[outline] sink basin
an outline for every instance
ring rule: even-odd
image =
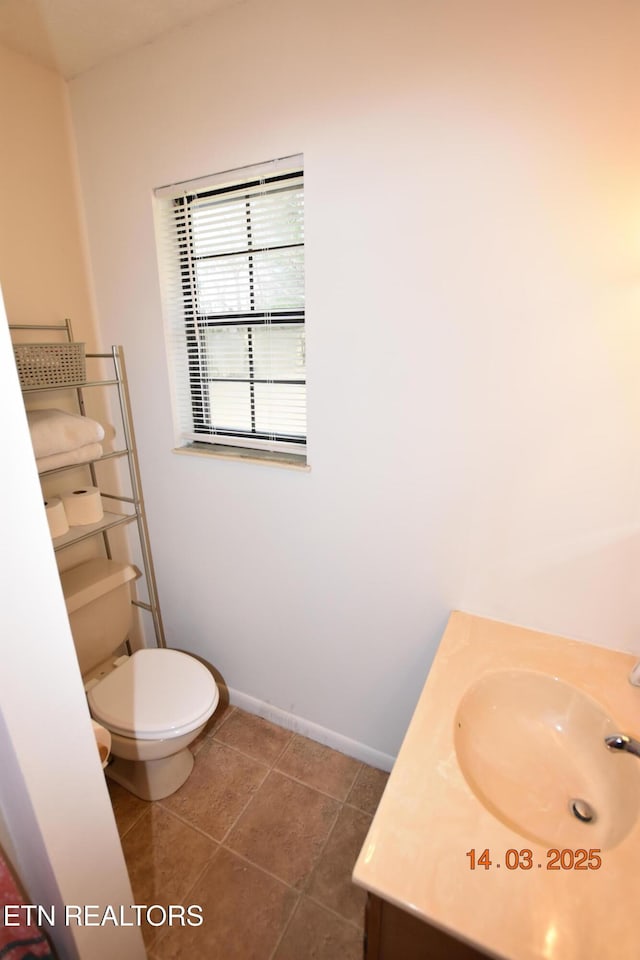
[[[464,693],[455,715],[454,740],[458,763],[470,788],[491,814],[524,837],[552,848],[611,848],[621,841],[637,821],[640,798],[640,758],[606,749],[604,736],[624,732],[597,702],[570,684],[544,673],[513,669],[486,673]],[[575,800],[586,802],[593,816],[590,822],[581,821],[571,807]]]

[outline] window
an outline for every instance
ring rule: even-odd
[[[302,157],[298,156],[156,190],[168,350],[179,444],[219,444],[304,454],[306,441],[305,325],[304,298],[304,226]]]

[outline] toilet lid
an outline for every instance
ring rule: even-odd
[[[206,668],[194,658],[178,651],[163,648],[138,650],[120,666],[116,668],[88,692],[88,702],[94,718],[113,732],[129,737],[151,740],[175,737],[195,729],[206,721],[217,705],[219,694],[214,679]]]

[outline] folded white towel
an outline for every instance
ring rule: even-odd
[[[78,464],[97,459],[102,456],[103,450],[102,445],[98,443],[91,443],[69,451],[36,459],[38,473],[42,473],[48,470],[52,470],[73,464]]]
[[[104,437],[104,429],[98,422],[89,418],[55,409],[27,411],[32,443],[36,459],[47,457],[73,450],[91,443],[99,443]]]

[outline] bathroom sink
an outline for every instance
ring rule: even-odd
[[[573,686],[552,676],[528,670],[511,669],[486,673],[467,690],[459,703],[454,722],[454,743],[459,766],[470,788],[490,813],[523,837],[550,847],[600,849],[616,846],[635,824],[640,808],[640,758],[610,751],[603,742],[606,735],[624,732],[597,702]]]

